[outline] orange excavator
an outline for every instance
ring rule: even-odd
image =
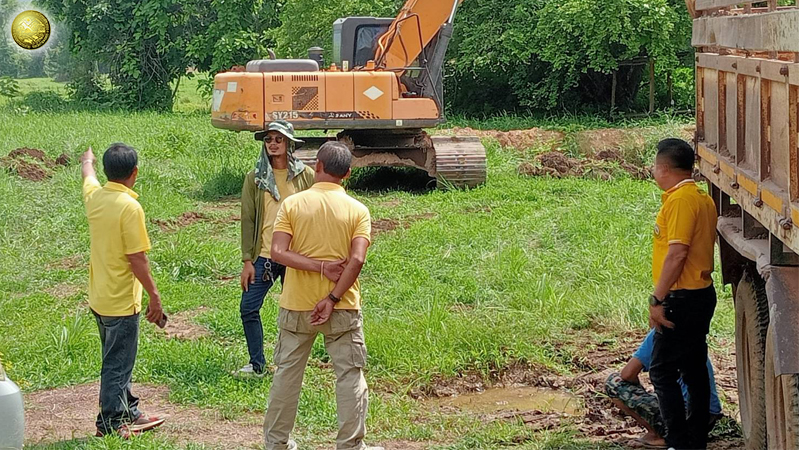
[[[307,59],[276,59],[272,53],[270,59],[249,61],[244,70],[219,73],[215,76],[212,104],[212,123],[215,127],[239,131],[252,131],[259,141],[269,121],[281,119],[290,121],[297,130],[342,130],[334,137],[302,137],[308,144],[295,154],[306,163],[314,163],[318,146],[325,141],[336,139],[348,145],[354,156],[354,167],[377,166],[412,167],[423,170],[446,186],[477,186],[486,180],[486,156],[484,148],[477,137],[430,136],[423,130],[444,123],[442,73],[447,47],[453,32],[453,21],[461,0],[408,0],[395,18],[349,17],[336,20],[333,25],[333,61],[326,67],[320,47],[311,47]]]

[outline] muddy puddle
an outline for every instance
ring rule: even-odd
[[[578,398],[564,391],[538,387],[523,386],[510,388],[490,388],[482,392],[462,394],[454,397],[447,397],[431,399],[430,403],[441,408],[455,408],[465,412],[480,414],[490,414],[505,411],[531,411],[550,412],[568,415],[578,415],[582,413],[582,407]]]

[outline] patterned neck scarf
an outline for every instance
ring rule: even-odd
[[[281,199],[275,179],[275,175],[271,165],[266,146],[262,142],[262,149],[255,168],[255,182],[258,187],[263,190],[269,192],[275,201],[280,201]],[[303,172],[305,168],[305,164],[301,161],[295,158],[293,154],[295,146],[293,141],[287,139],[287,156],[288,166],[287,181],[291,182],[294,178]]]

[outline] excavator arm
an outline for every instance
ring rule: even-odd
[[[374,59],[378,68],[397,72],[401,74],[411,65],[441,30],[451,27],[458,6],[463,0],[407,0],[385,34],[379,37]]]

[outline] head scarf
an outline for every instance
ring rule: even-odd
[[[269,192],[275,201],[281,200],[274,174],[267,151],[267,144],[262,142],[262,149],[255,168],[255,182],[258,187],[263,190]],[[287,138],[287,163],[288,161],[287,181],[290,182],[297,176],[305,170],[305,163],[295,158],[293,154],[295,147],[295,142]]]

